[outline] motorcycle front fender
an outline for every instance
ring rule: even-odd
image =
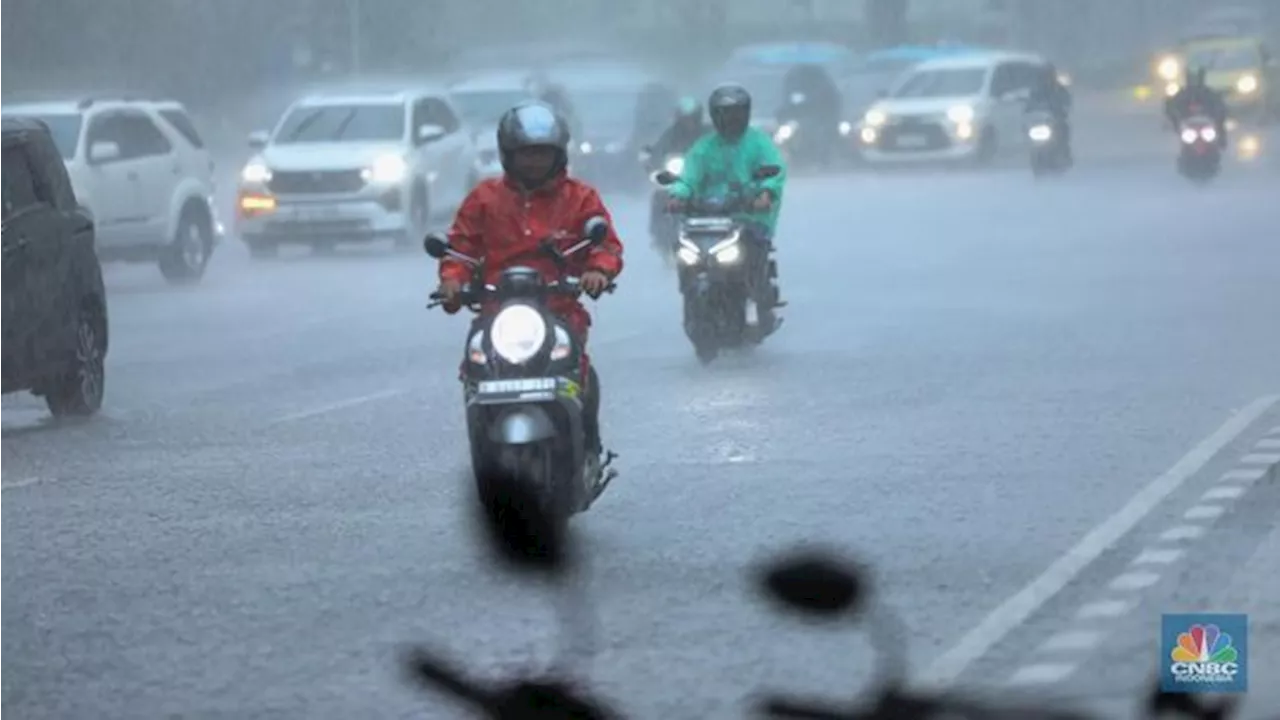
[[[553,438],[557,434],[555,424],[545,409],[536,405],[527,405],[505,410],[490,427],[490,440],[496,444],[517,445],[536,443]]]

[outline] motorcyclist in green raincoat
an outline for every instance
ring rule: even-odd
[[[687,151],[680,179],[668,187],[672,211],[680,211],[690,200],[729,195],[735,184],[756,194],[749,210],[736,216],[744,224],[750,238],[763,251],[757,254],[762,280],[756,284],[755,303],[762,328],[776,329],[775,309],[785,305],[778,290],[776,264],[773,255],[773,242],[785,184],[785,166],[780,152],[768,134],[750,126],[752,98],[741,85],[727,84],[716,88],[710,95],[708,109],[715,131],[702,137]],[[776,176],[762,180],[753,180],[753,171],[773,164],[783,170]]]

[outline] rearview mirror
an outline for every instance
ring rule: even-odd
[[[436,234],[429,234],[424,238],[423,245],[425,253],[435,259],[441,259],[445,257],[449,248],[447,240]]]
[[[121,156],[121,149],[118,143],[108,141],[97,141],[92,144],[89,150],[88,158],[91,163],[98,164],[117,159]]]
[[[583,232],[583,237],[587,240],[594,246],[603,243],[608,235],[609,229],[609,222],[602,216],[594,216],[587,221],[584,225]]]
[[[250,133],[247,140],[248,144],[251,149],[258,150],[265,148],[269,140],[269,133],[264,130],[258,130]]]
[[[419,126],[417,132],[417,140],[422,143],[426,143],[434,141],[444,137],[447,133],[444,127],[433,124],[426,124]]]
[[[668,186],[674,184],[679,179],[677,175],[667,170],[664,170],[656,173],[653,177],[654,182],[661,186]]]
[[[774,165],[766,165],[758,168],[753,172],[753,179],[760,180],[776,177],[781,173],[782,169],[780,166]]]

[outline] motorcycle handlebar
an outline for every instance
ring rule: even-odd
[[[613,293],[617,287],[616,282],[610,281],[603,291],[599,293],[591,293],[582,288],[580,277],[570,276],[557,281],[545,284],[543,288],[547,293],[578,297],[585,293],[594,300],[606,293]],[[471,283],[465,283],[454,300],[461,306],[473,307],[481,303],[486,299],[498,294],[499,290],[491,285],[477,286]],[[438,290],[432,292],[429,296],[430,303],[426,306],[429,309],[443,305],[447,299],[445,295]]]

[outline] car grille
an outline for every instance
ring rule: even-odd
[[[951,141],[943,127],[938,122],[912,118],[904,118],[887,126],[881,133],[877,149],[883,152],[914,152],[943,150],[951,146]],[[898,146],[899,138],[912,135],[924,137],[924,145]]]
[[[274,171],[268,187],[275,194],[304,194],[349,193],[358,191],[366,185],[361,170],[342,170],[338,171]]]
[[[266,224],[266,233],[294,236],[323,235],[332,235],[345,233],[358,234],[369,230],[370,226],[368,220],[354,219],[342,219],[330,221],[271,221]]]

